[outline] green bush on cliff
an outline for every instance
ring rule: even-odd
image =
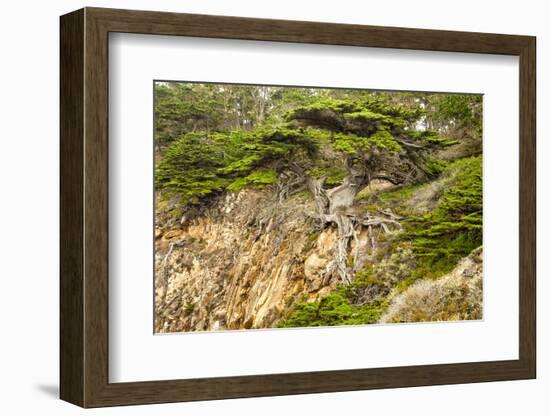
[[[356,291],[360,286],[364,286],[370,284],[365,281],[357,281],[347,286],[339,286],[337,290],[331,293],[321,297],[318,301],[309,302],[305,301],[300,301],[295,304],[287,317],[278,323],[277,327],[282,328],[328,326],[357,325],[376,323],[380,318],[387,307],[387,301],[383,298],[379,298],[365,304],[355,305],[353,302]]]
[[[265,170],[257,171],[251,173],[243,178],[239,178],[226,187],[231,191],[239,191],[244,188],[248,186],[252,186],[257,189],[261,189],[269,185],[276,183],[277,179],[277,172],[273,169],[269,169]]]
[[[415,260],[410,266],[410,273],[396,284],[398,291],[403,291],[415,281],[425,278],[437,278],[452,270],[460,260],[482,244],[482,156],[463,158],[444,166],[441,172],[437,183],[425,183],[395,188],[368,195],[360,200],[366,209],[375,212],[379,209],[390,209],[395,213],[404,217],[401,221],[403,228],[403,232],[394,236],[389,236],[388,245],[377,256],[377,263],[402,249],[411,250]],[[436,198],[431,202],[435,207],[422,216],[415,212],[415,206],[409,203],[423,193],[425,198]],[[435,190],[430,192],[430,187]]]
[[[277,167],[284,166],[285,161],[302,154],[309,155],[315,153],[317,146],[316,141],[309,136],[306,130],[296,130],[285,128],[263,128],[252,131],[239,130],[228,133],[188,133],[172,143],[166,150],[156,169],[156,189],[176,195],[186,204],[197,203],[203,198],[225,190],[237,191],[247,186],[264,187],[275,183],[277,179]]]
[[[460,259],[482,244],[482,218],[483,214],[482,197],[482,158],[479,156],[457,160],[445,169],[454,172],[454,182],[444,190],[438,206],[426,215],[408,218],[405,223],[406,230],[401,239],[410,241],[413,251],[419,258],[420,268],[425,275],[436,277],[451,270]]]

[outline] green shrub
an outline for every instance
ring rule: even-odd
[[[178,196],[184,205],[196,203],[207,197],[226,190],[237,191],[247,186],[262,187],[275,183],[277,179],[276,166],[284,167],[284,162],[290,158],[303,155],[309,157],[315,153],[317,144],[314,139],[308,137],[307,130],[295,130],[282,127],[280,128],[261,128],[251,131],[238,130],[227,133],[189,133],[172,143],[167,149],[158,164],[155,177],[157,189]]]
[[[454,175],[453,183],[443,191],[440,202],[436,209],[423,216],[409,218],[405,224],[406,231],[401,238],[411,242],[413,251],[419,259],[419,270],[415,272],[432,277],[437,277],[451,270],[460,259],[482,244],[482,218],[483,214],[482,193],[482,160],[479,156],[459,160],[446,167],[446,172]]]
[[[379,297],[365,304],[360,303],[354,304],[358,292],[373,283],[366,279],[357,279],[348,285],[341,285],[335,291],[320,298],[318,301],[308,302],[304,300],[298,302],[292,307],[291,311],[286,318],[279,322],[277,326],[282,328],[299,327],[332,326],[350,325],[369,324],[376,323],[380,318],[386,309],[388,304],[384,297]]]
[[[254,188],[261,189],[269,185],[276,183],[277,179],[277,172],[273,169],[255,171],[243,178],[239,178],[226,187],[227,189],[233,191],[239,191],[244,188],[248,186],[253,186]]]

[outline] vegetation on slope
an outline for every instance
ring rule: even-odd
[[[394,322],[417,322],[463,320],[477,320],[482,318],[482,248],[480,247],[470,253],[467,257],[463,258],[455,268],[448,274],[438,279],[422,279],[412,285],[405,291],[394,298],[390,307],[379,320],[384,323]]]
[[[426,193],[426,188],[433,186],[433,182],[429,182],[376,193],[362,202],[371,209],[392,209],[397,215],[410,215],[403,221],[404,231],[386,240],[375,265],[369,265],[357,274],[353,282],[347,286],[342,286],[334,293],[329,294],[314,302],[298,302],[281,323],[279,327],[367,324],[378,321],[389,304],[387,297],[392,288],[402,292],[418,280],[431,281],[450,272],[460,260],[482,244],[482,219],[481,156],[456,160],[444,169],[439,180],[445,183],[443,190],[434,194]],[[415,194],[423,194],[436,207],[423,215],[416,215],[408,204]],[[447,301],[458,306],[449,307],[447,312],[457,311],[467,312],[460,304],[458,297],[470,292],[465,285],[460,290],[450,293]],[[446,314],[439,309],[432,317],[437,320]],[[360,291],[370,293],[370,298],[356,296]],[[433,286],[426,284],[418,292]],[[480,315],[462,315],[457,316],[476,316]],[[468,310],[473,307],[469,303]],[[424,316],[421,320],[429,320]]]
[[[444,189],[437,206],[434,210],[421,216],[412,216],[406,220],[406,231],[401,238],[411,242],[414,253],[418,256],[423,276],[436,276],[449,272],[460,259],[482,244],[482,165],[481,156],[458,160],[452,164],[443,172],[453,178],[451,183]]]

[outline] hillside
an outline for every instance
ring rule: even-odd
[[[277,89],[262,87],[218,87],[201,84],[158,85],[157,90],[157,145],[155,247],[155,332],[339,325],[440,320],[481,319],[481,258],[479,254],[482,238],[482,177],[480,99],[475,96],[429,95],[330,90]],[[412,306],[420,299],[430,299],[431,304],[420,312]],[[468,255],[475,256],[475,271],[471,266]],[[464,275],[475,275],[477,280],[465,281]],[[242,111],[248,101],[251,114]],[[238,108],[237,115],[227,110]]]

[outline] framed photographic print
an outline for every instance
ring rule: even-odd
[[[61,399],[85,407],[92,407],[524,379],[536,376],[535,291],[535,37],[90,8],[61,16]]]

